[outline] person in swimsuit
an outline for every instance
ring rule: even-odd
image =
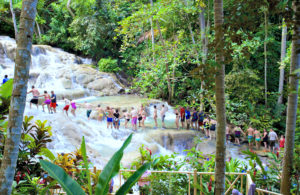
[[[125,128],[127,128],[127,125],[130,120],[130,114],[126,111],[128,110],[123,110],[124,115],[123,113],[123,115],[125,119]]]
[[[30,110],[33,103],[34,104],[37,106],[37,110],[38,108],[38,99],[40,95],[39,91],[36,89],[35,88],[33,85],[32,88],[28,93],[27,91],[27,94],[32,93],[33,97],[30,101]]]
[[[180,110],[180,115],[182,128],[184,129],[185,125],[184,127],[185,119],[185,111],[184,107],[181,107]]]
[[[178,109],[175,109],[175,113],[176,117],[175,122],[177,129],[178,131],[179,129],[179,121],[180,117]]]
[[[198,128],[198,113],[196,109],[194,109],[192,116],[192,128],[193,130],[197,130]]]
[[[70,104],[70,100],[69,100],[64,97],[62,97],[63,101],[64,99],[65,105],[63,109],[63,113],[65,111],[67,116],[68,116],[68,112]]]
[[[117,108],[113,114],[114,118],[113,122],[114,120],[114,125],[115,129],[119,129],[120,115],[118,110]]]
[[[44,107],[44,105],[47,105],[48,111],[50,114],[50,108],[51,98],[49,94],[48,95],[47,90],[46,92],[45,90],[43,95],[40,95],[40,97],[44,97],[45,100],[42,104],[43,112],[45,112]]]
[[[210,122],[210,118],[208,117],[206,118],[205,118],[203,122],[204,122],[204,126],[206,138],[210,138],[209,126]]]
[[[249,149],[252,150],[252,146],[253,144],[252,141],[253,143],[254,129],[250,126],[247,130],[248,137]]]
[[[265,153],[267,151],[268,147],[268,133],[266,129],[264,129],[263,136],[263,141]]]
[[[241,145],[240,144],[240,138],[242,133],[244,133],[240,127],[238,126],[237,125],[234,129],[235,139],[235,144]]]
[[[137,131],[137,120],[138,114],[134,107],[132,107],[131,110],[131,121],[133,130]]]
[[[77,108],[76,105],[75,101],[72,101],[72,99],[70,99],[71,110],[71,114],[72,113],[74,117],[76,117],[76,113],[75,112]]]
[[[56,105],[57,107],[56,100],[56,94],[55,96],[54,91],[51,91],[51,101],[50,106],[51,112],[52,114],[52,109],[55,114],[56,112]]]
[[[199,112],[198,123],[198,129],[201,130],[201,128],[204,134],[205,132],[204,133],[203,123],[204,119],[204,115],[203,111],[201,111]]]
[[[144,109],[143,105],[141,103],[141,107],[138,111],[138,119],[139,127],[141,127],[141,123],[143,122],[141,122],[143,118],[142,115],[142,113]]]
[[[158,126],[157,121],[158,114],[157,116],[157,107],[158,106],[154,105],[154,109],[153,116],[155,123],[155,128],[159,127]]]
[[[162,128],[166,128],[165,125],[165,121],[164,123],[166,114],[167,110],[167,106],[166,108],[164,104],[162,104],[162,108],[160,112],[162,123]]]
[[[141,124],[144,129],[145,127],[145,123],[144,125],[146,118],[146,112],[144,108],[141,113],[142,119]]]
[[[8,80],[8,75],[5,75],[3,80],[2,84],[5,84],[9,79]]]
[[[86,115],[88,119],[89,120],[90,120],[90,116],[92,111],[92,105],[86,101],[85,102],[85,108],[87,109],[86,114]]]
[[[98,121],[102,121],[104,118],[104,113],[103,109],[102,109],[100,104],[99,104],[96,110],[97,110],[98,114],[98,118],[97,116],[98,120]]]
[[[254,133],[255,139],[256,149],[259,150],[260,146],[260,142],[261,140],[260,135],[261,135],[259,131],[256,129],[255,129]]]
[[[216,130],[217,121],[212,119],[211,121],[210,119],[210,141],[213,137],[216,138],[215,132]]]
[[[190,127],[191,119],[190,120],[191,116],[189,109],[190,108],[186,108],[185,113],[186,124],[188,131]]]
[[[113,119],[114,115],[113,117],[113,112],[111,108],[107,106],[106,112],[107,122],[107,127],[109,130],[109,126],[112,130],[113,126]]]

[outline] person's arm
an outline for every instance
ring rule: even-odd
[[[31,89],[28,93],[27,91],[27,94],[32,93],[32,91]]]

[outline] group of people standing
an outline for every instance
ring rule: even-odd
[[[234,135],[235,139],[235,144],[240,145],[240,141],[241,135],[247,136],[250,151],[251,150],[253,149],[254,142],[255,143],[256,149],[259,150],[261,145],[261,143],[263,143],[265,152],[266,151],[275,152],[277,148],[275,147],[278,140],[279,144],[279,148],[284,148],[285,140],[284,135],[281,135],[280,140],[278,137],[276,132],[272,129],[271,128],[269,132],[265,129],[264,129],[262,134],[258,129],[254,129],[254,128],[250,126],[245,132],[238,126],[236,126],[233,130]],[[229,127],[227,127],[226,135],[229,136],[230,133],[231,135],[231,131]]]

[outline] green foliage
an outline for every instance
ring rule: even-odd
[[[79,195],[84,195],[85,193],[78,183],[71,178],[61,167],[50,162],[42,160],[40,160],[40,163],[43,169],[49,173],[49,175],[59,183],[67,194],[74,195],[78,194]]]
[[[100,175],[98,179],[98,182],[96,186],[96,194],[102,195],[103,194],[107,194],[109,187],[109,183],[112,178],[119,172],[120,168],[120,162],[123,156],[123,153],[125,149],[129,144],[132,138],[132,133],[125,141],[122,146],[112,157],[106,165]]]
[[[0,120],[2,117],[2,115],[7,114],[9,110],[10,102],[11,97],[13,88],[13,79],[11,79],[7,81],[7,82],[0,86]]]
[[[113,73],[121,71],[121,69],[118,65],[118,61],[116,59],[106,58],[101,58],[103,59],[99,60],[98,65],[100,71],[105,72],[111,72]]]
[[[84,164],[86,175],[88,182],[88,190],[90,195],[92,195],[91,177],[89,169],[89,164],[88,164],[86,151],[85,140],[83,136],[81,146],[81,151],[83,158]]]

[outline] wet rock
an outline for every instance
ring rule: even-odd
[[[71,89],[72,87],[72,83],[70,79],[67,79],[63,78],[65,79],[61,79],[62,85],[63,85],[65,89]]]
[[[46,50],[45,47],[39,46],[40,45],[35,45],[33,46],[32,47],[32,55],[35,56],[39,55],[40,54],[46,54]]]

